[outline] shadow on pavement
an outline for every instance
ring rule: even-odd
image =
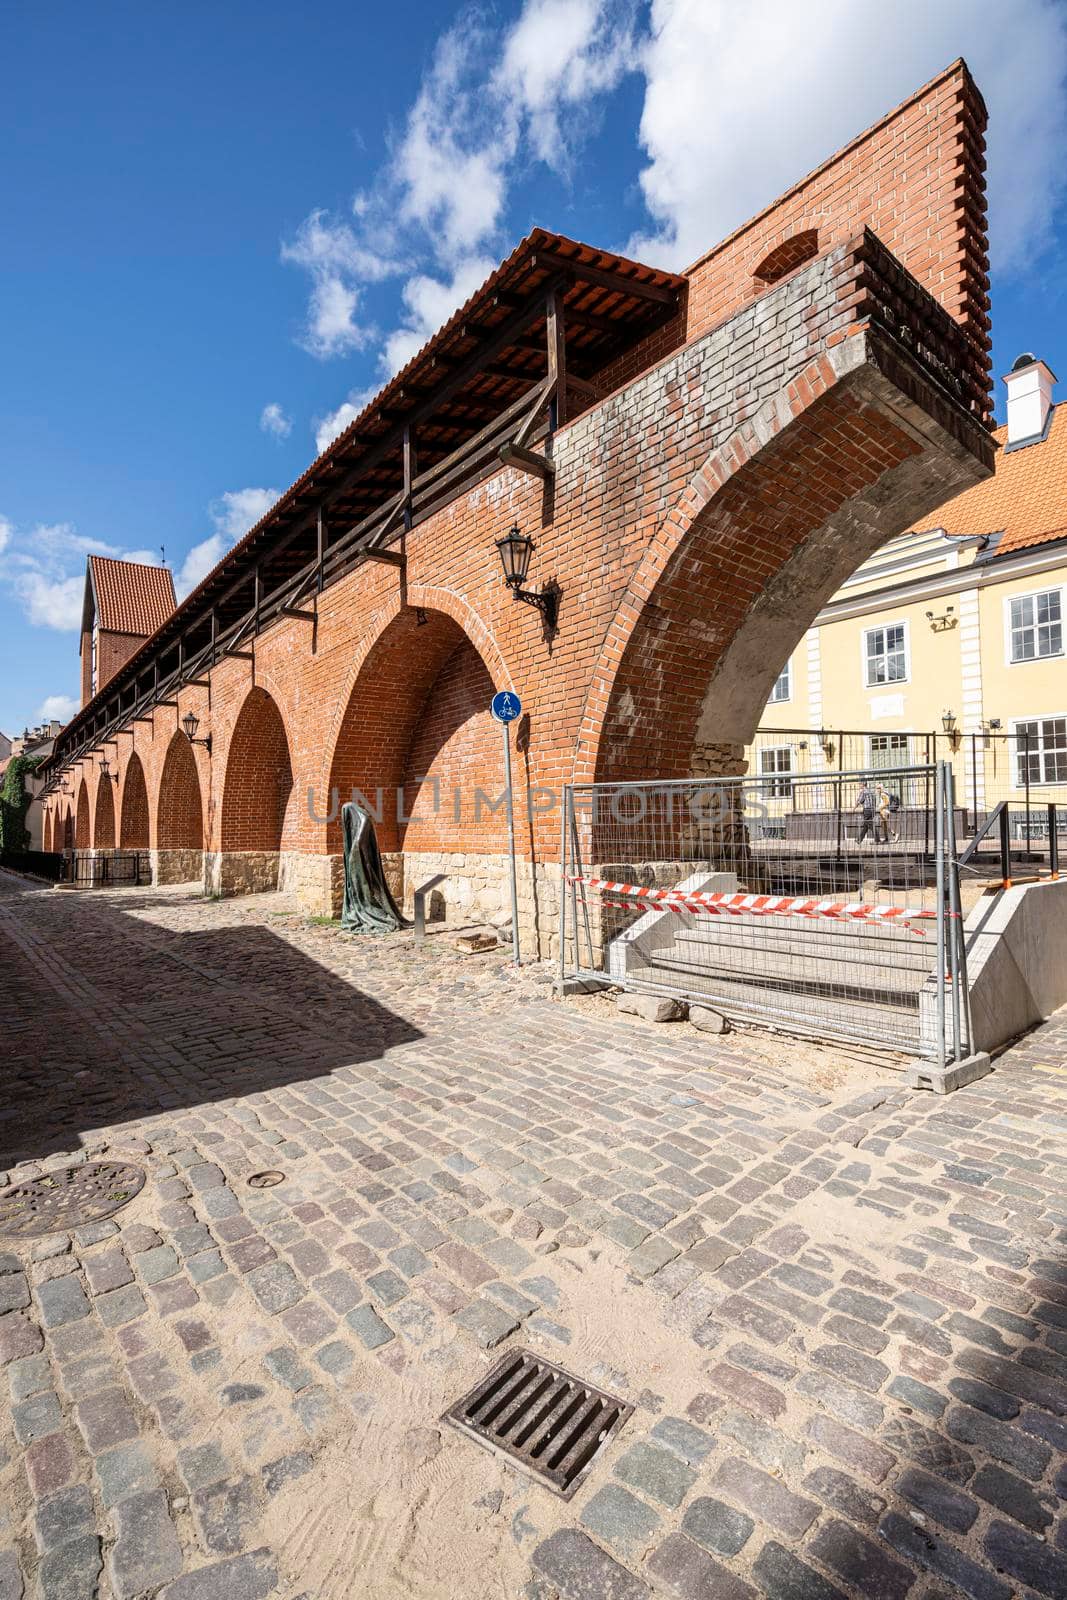
[[[159,904],[143,898],[119,907],[113,897],[53,893],[4,874],[0,880],[0,1014],[4,1019],[4,1048],[0,1060],[0,1166],[71,1149],[95,1129],[219,1100],[307,1082],[341,1067],[381,1060],[387,1049],[422,1038],[419,1029],[264,927],[249,925],[181,933],[161,928],[128,913]]]

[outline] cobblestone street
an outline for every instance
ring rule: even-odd
[[[0,1600],[219,1600],[461,1597],[465,1600],[745,1600],[955,1600],[1067,1595],[1067,1012],[1003,1054],[991,1076],[947,1098],[906,1091],[899,1073],[764,1034],[700,1035],[686,1023],[651,1026],[599,1004],[553,1002],[544,969],[510,970],[501,954],[464,956],[438,934],[418,957],[408,936],[363,942],[298,917],[280,895],[212,902],[187,889],[64,894],[0,873],[5,1088],[0,1104],[0,1158],[6,1184],[107,1153],[145,1169],[145,1187],[110,1220],[38,1238],[0,1237],[0,1358],[8,1381],[0,1437]],[[512,1343],[545,1356],[636,1408],[568,1503],[439,1420]],[[285,1174],[273,1189],[247,1183],[267,1169]]]

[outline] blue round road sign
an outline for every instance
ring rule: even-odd
[[[492,716],[498,721],[506,724],[518,718],[521,713],[521,701],[518,695],[511,691],[500,691],[494,695],[491,706]]]

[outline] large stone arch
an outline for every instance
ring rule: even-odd
[[[91,812],[89,794],[84,776],[80,781],[77,797],[74,830],[74,847],[79,850],[89,850],[92,846]]]
[[[212,887],[222,893],[255,892],[278,887],[286,816],[295,795],[290,741],[278,702],[268,690],[258,684],[247,693],[229,739],[220,821],[220,851],[212,863]]]
[[[405,607],[394,607],[363,650],[336,732],[327,787],[331,798],[326,845],[333,856],[342,848],[339,808],[332,805],[335,792],[341,805],[359,790],[375,814],[376,829],[390,881],[398,897],[438,870],[451,874],[441,893],[458,907],[494,911],[503,906],[504,860],[507,844],[505,810],[491,807],[505,788],[499,731],[488,710],[495,688],[511,684],[502,661],[486,630],[476,643],[451,604],[447,610],[432,605],[429,590]]]
[[[116,845],[116,826],[113,783],[110,775],[100,774],[97,785],[93,830],[93,848],[99,850],[113,850]]]
[[[190,882],[200,879],[203,872],[204,831],[203,808],[199,774],[193,749],[184,733],[177,730],[172,736],[166,752],[157,796],[155,839],[155,878],[158,883]]]
[[[826,600],[876,547],[936,504],[974,472],[967,449],[916,404],[909,404],[868,360],[863,338],[851,338],[821,356],[708,456],[650,542],[610,626],[589,684],[573,768],[575,780],[621,782],[736,772],[777,675]]]

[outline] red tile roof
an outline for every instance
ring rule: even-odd
[[[951,535],[1003,534],[995,549],[998,556],[1041,545],[1067,536],[1067,404],[1055,407],[1045,440],[1014,450],[1005,450],[1007,430],[1003,425],[993,433],[999,447],[993,476],[962,492],[909,531],[922,532],[938,526]]]
[[[97,624],[101,630],[149,637],[177,607],[172,574],[169,568],[118,560],[91,554],[88,558],[96,610]]]

